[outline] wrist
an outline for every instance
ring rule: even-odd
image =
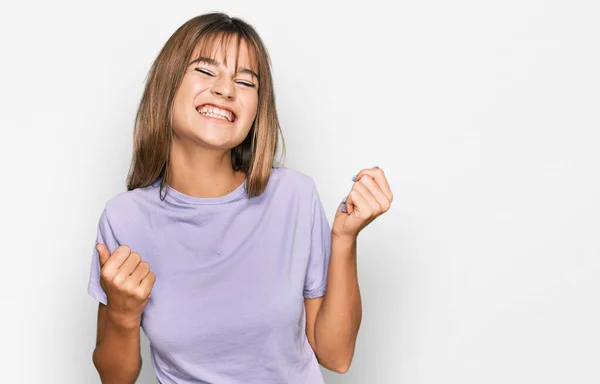
[[[132,315],[120,312],[113,309],[109,306],[107,312],[107,319],[111,324],[117,328],[124,330],[132,330],[136,329],[140,327],[141,320],[141,316]]]
[[[332,247],[335,246],[343,248],[351,248],[355,246],[357,241],[357,236],[347,235],[340,235],[333,232],[332,233],[331,239],[332,243]]]

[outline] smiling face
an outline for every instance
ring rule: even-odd
[[[238,69],[236,74],[235,69],[237,50],[236,39],[227,39],[226,60],[220,44],[216,46],[215,55],[200,55],[198,47],[194,52],[191,61],[187,67],[181,83],[175,94],[172,109],[173,140],[179,140],[213,149],[229,150],[243,142],[251,128],[257,113],[259,80],[256,65],[252,62],[247,45],[242,38],[239,46]]]

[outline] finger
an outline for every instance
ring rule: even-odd
[[[367,201],[360,191],[356,188],[353,188],[349,193],[346,201],[347,207],[347,212],[349,215],[354,214],[356,210],[360,214],[365,214],[370,215],[369,209],[369,205]]]
[[[150,266],[147,262],[141,261],[137,266],[129,278],[134,282],[136,286],[140,284],[143,279],[147,276],[150,271]]]
[[[354,201],[352,197],[353,193],[352,189],[351,189],[347,196],[344,198],[343,203],[344,203],[341,209],[341,211],[345,213],[350,214],[353,212],[354,206]]]
[[[149,298],[153,286],[156,280],[156,276],[153,272],[149,272],[145,278],[141,282],[139,287],[141,293],[142,292],[147,293],[147,296],[144,298]]]
[[[338,207],[338,210],[339,212],[348,213],[347,210],[348,209],[347,205],[348,201],[347,202],[348,196],[349,195],[346,195]]]
[[[126,259],[118,270],[113,280],[117,285],[127,280],[137,267],[141,261],[141,257],[139,253],[132,252],[127,259]]]
[[[360,195],[364,199],[365,203],[358,205],[357,196],[354,197],[355,204],[355,208],[366,215],[370,215],[374,212],[378,212],[382,209],[379,204],[373,195],[367,187],[361,182],[357,182],[353,184],[352,189],[358,191]],[[362,177],[365,178],[371,178],[369,177]],[[372,179],[370,180],[374,183]]]
[[[96,246],[97,253],[98,251],[100,267],[103,267],[104,265],[108,260],[110,256],[110,253],[108,249],[104,244],[100,243],[99,242]]]
[[[114,276],[123,263],[128,257],[131,252],[130,248],[125,245],[121,245],[116,249],[108,259],[104,265],[102,269],[103,273],[107,276]]]
[[[390,202],[387,196],[383,192],[378,184],[370,177],[361,177],[357,183],[354,184],[364,185],[373,197],[377,204],[376,206],[379,213],[384,212],[388,210],[390,206]],[[371,201],[367,197],[367,200]]]
[[[384,193],[388,198],[391,203],[393,199],[393,195],[390,188],[387,178],[385,176],[384,172],[381,168],[377,167],[372,167],[374,168],[362,169],[354,178],[354,182],[359,181],[362,176],[367,175],[371,176],[376,182]]]

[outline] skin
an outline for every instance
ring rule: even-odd
[[[239,186],[245,180],[245,175],[232,169],[230,151],[247,137],[257,112],[259,79],[248,73],[234,73],[235,47],[230,46],[225,66],[221,50],[217,51],[218,64],[201,62],[190,63],[174,98],[172,120],[174,136],[171,151],[171,178],[168,182],[170,186],[185,194],[196,197],[216,197],[225,195]],[[332,244],[327,290],[324,297],[305,300],[307,338],[320,364],[333,371],[343,373],[349,369],[353,355],[362,312],[356,265],[356,242],[359,232],[390,207],[392,194],[383,171],[377,167],[360,170],[344,204],[340,203],[332,227]],[[128,247],[120,246],[111,256],[106,246],[99,244],[101,271],[101,282],[109,298],[110,306],[99,305],[97,339],[93,360],[104,383],[134,383],[141,368],[140,345],[140,326],[141,316],[151,294],[155,276],[139,254],[132,253]],[[197,106],[214,103],[227,107],[235,113],[236,119],[233,123],[202,116],[196,111]],[[246,44],[242,41],[239,58],[239,67],[251,69]]]
[[[140,342],[140,329],[141,315],[148,301],[156,278],[148,263],[141,261],[141,255],[134,253],[126,246],[120,246],[110,255],[106,245],[98,244],[99,259],[101,270],[100,282],[108,298],[109,306],[99,303],[98,314],[98,322],[96,346],[93,353],[93,361],[103,383],[134,383],[139,374],[141,367]]]
[[[226,67],[220,48],[216,53],[216,58],[221,58],[218,65],[202,62],[190,63],[186,69],[182,82],[175,94],[172,113],[173,139],[171,151],[171,178],[168,182],[170,186],[187,195],[198,197],[212,197],[223,196],[239,186],[245,180],[245,175],[232,169],[230,151],[244,140],[250,130],[257,112],[259,80],[248,73],[234,73],[236,51],[234,46],[229,46]],[[98,244],[101,272],[100,283],[107,294],[109,306],[99,303],[96,347],[93,354],[93,361],[103,383],[134,383],[141,369],[140,340],[141,315],[149,299],[156,278],[147,262],[142,261],[142,256],[130,250],[127,246],[118,247],[111,256],[105,244]],[[200,115],[195,108],[208,103],[217,103],[235,112],[236,120],[232,123]],[[251,68],[246,45],[243,41],[240,47],[239,68]],[[195,51],[192,57],[198,57]]]
[[[332,225],[331,250],[326,293],[323,297],[314,299],[305,299],[307,318],[307,337],[321,365],[335,372],[344,373],[349,370],[354,354],[356,341],[362,317],[362,306],[357,274],[357,238],[361,230],[390,208],[393,196],[387,180],[382,169],[375,167],[361,170],[354,178],[354,183],[346,198],[339,205]]]
[[[221,59],[218,66],[202,62],[193,63],[187,68],[181,85],[175,95],[173,106],[173,122],[174,137],[171,152],[171,175],[170,186],[185,194],[196,197],[216,197],[224,195],[233,190],[243,182],[245,175],[241,172],[236,173],[232,169],[230,150],[243,142],[250,130],[257,113],[259,80],[248,73],[234,73],[235,55],[235,46],[228,47],[227,67]],[[235,113],[237,120],[232,123],[200,115],[195,107],[208,103],[215,103],[226,107]],[[251,69],[246,45],[242,40],[239,57],[239,67]],[[223,58],[219,47],[216,57]],[[196,51],[192,57],[197,57]]]

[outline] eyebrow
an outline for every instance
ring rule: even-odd
[[[220,65],[219,61],[216,60],[211,58],[205,57],[199,57],[188,64],[188,66],[193,64],[196,63],[203,62],[210,65],[218,66]],[[240,73],[250,74],[260,80],[260,76],[255,72],[247,68],[243,67],[242,67],[237,71]]]

